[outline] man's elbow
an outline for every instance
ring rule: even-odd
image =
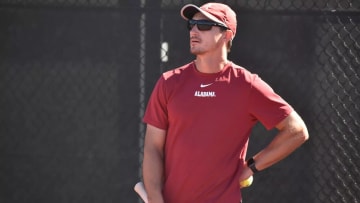
[[[291,129],[292,127],[295,132],[296,138],[302,143],[306,142],[309,138],[309,135],[306,124],[305,123],[301,117],[295,112],[294,111],[291,115],[291,118],[289,122],[289,126],[293,126],[289,128]]]
[[[302,121],[302,123],[299,128],[297,133],[296,134],[297,137],[301,143],[302,143],[306,142],[309,138],[309,134],[306,126]]]

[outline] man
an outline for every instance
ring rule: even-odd
[[[241,196],[239,182],[283,159],[308,139],[308,134],[305,124],[293,108],[279,96],[263,81],[256,75],[233,63],[226,58],[236,32],[236,15],[227,5],[216,3],[208,3],[200,7],[190,4],[183,7],[181,11],[181,16],[188,21],[188,27],[190,35],[190,52],[197,57],[194,61],[181,67],[174,69],[163,74],[158,81],[150,98],[144,118],[147,128],[145,138],[143,166],[143,176],[150,203],[232,203],[241,202]],[[279,130],[277,135],[268,146],[247,161],[245,160],[249,137],[252,128],[259,120],[268,130],[275,127]]]

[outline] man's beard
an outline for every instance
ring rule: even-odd
[[[190,47],[190,53],[194,55],[200,55],[206,52],[204,52],[204,51],[198,48],[194,48]]]

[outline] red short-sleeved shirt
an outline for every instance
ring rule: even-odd
[[[163,193],[166,203],[222,202],[231,203],[238,203],[241,197],[238,179],[242,164],[245,158],[248,144],[248,140],[251,130],[255,123],[259,121],[268,129],[272,128],[291,113],[292,108],[263,81],[256,75],[230,62],[220,73],[206,74],[198,72],[193,62],[178,68],[164,73],[157,83],[150,98],[144,117],[144,122],[167,131],[165,146],[165,180]]]

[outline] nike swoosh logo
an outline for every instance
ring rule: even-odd
[[[201,84],[200,87],[202,88],[207,87],[213,84],[214,83],[210,83],[208,84]]]

